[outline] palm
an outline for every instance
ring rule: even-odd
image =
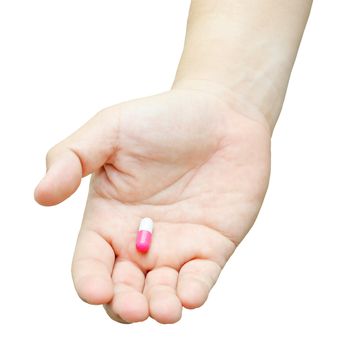
[[[133,322],[143,320],[149,315],[160,322],[175,322],[180,318],[182,307],[193,308],[202,305],[206,299],[222,268],[238,244],[251,227],[260,208],[268,184],[270,151],[270,138],[264,123],[241,116],[221,100],[205,92],[179,89],[156,96],[124,103],[104,110],[75,133],[51,149],[47,156],[48,173],[36,188],[35,197],[38,202],[45,205],[54,205],[64,200],[78,188],[82,176],[93,173],[87,205],[75,252],[72,269],[76,289],[81,298],[92,304],[105,304],[108,314],[115,320]],[[154,232],[152,246],[147,254],[138,253],[135,248],[135,239],[139,221],[144,215],[154,219]]]
[[[107,303],[106,310],[112,318],[130,321],[144,320],[149,315],[161,322],[174,322],[180,318],[181,305],[189,308],[198,307],[205,301],[223,266],[255,220],[266,190],[269,170],[269,136],[259,123],[238,115],[215,98],[198,92],[180,90],[133,102],[120,119],[116,151],[93,176],[84,219],[74,258],[73,269],[76,287],[82,297],[92,303]],[[147,254],[141,254],[135,250],[136,233],[140,217],[149,216],[154,220],[154,233],[152,246]],[[108,275],[112,275],[112,291],[107,283]]]

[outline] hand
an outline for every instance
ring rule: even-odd
[[[79,296],[90,304],[103,304],[110,317],[121,322],[135,322],[144,320],[149,316],[162,323],[172,323],[180,320],[182,308],[197,308],[205,302],[224,265],[252,225],[259,211],[267,188],[270,164],[270,135],[263,123],[238,114],[222,100],[206,92],[183,89],[177,89],[165,93],[112,106],[100,112],[79,130],[50,150],[47,157],[48,172],[35,191],[35,200],[44,205],[52,205],[63,201],[77,189],[82,177],[92,173],[89,195],[72,265],[74,283]],[[151,248],[147,254],[136,252],[135,241],[139,222],[143,216],[154,219],[154,230]]]

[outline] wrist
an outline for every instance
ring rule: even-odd
[[[272,132],[281,109],[285,94],[287,82],[291,68],[287,57],[284,53],[269,47],[270,43],[264,43],[259,45],[256,41],[256,35],[246,34],[244,38],[235,38],[231,30],[238,31],[239,29],[230,27],[223,15],[210,18],[206,15],[192,21],[193,28],[188,31],[184,49],[172,88],[186,88],[205,91],[219,97],[237,112],[254,119],[265,121]],[[276,55],[272,53],[278,51]]]
[[[238,94],[222,83],[208,79],[191,79],[180,77],[179,79],[175,79],[171,89],[174,90],[182,90],[197,91],[209,96],[217,99],[231,111],[260,123],[268,132],[270,134],[272,134],[273,128],[268,121],[268,118],[259,107],[251,103],[248,98],[245,97]]]
[[[238,112],[251,118],[266,120],[272,132],[281,110],[290,74],[309,10],[310,0],[267,0],[255,4],[251,1],[224,0],[193,0],[190,11],[184,48],[175,79],[172,88],[187,88],[201,90],[217,95]]]

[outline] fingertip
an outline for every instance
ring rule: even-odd
[[[56,195],[52,194],[52,186],[46,180],[46,175],[39,183],[36,187],[34,193],[34,198],[38,204],[45,206],[51,206],[59,203],[62,201],[57,201]]]
[[[137,322],[141,322],[145,320],[149,317],[149,309],[147,300],[142,293],[134,291],[130,293],[116,293],[114,302],[114,306],[113,311],[123,320],[129,323]]]
[[[84,301],[89,304],[96,305],[106,304],[110,303],[112,299],[114,294],[113,289],[113,285],[110,278],[108,279],[100,277],[92,276],[87,276],[80,279],[75,283],[75,287],[78,294],[80,298]]]
[[[132,323],[124,320],[117,314],[113,311],[112,306],[111,304],[104,304],[103,306],[107,314],[113,321],[123,324],[130,324]]]
[[[202,306],[206,301],[212,288],[214,285],[221,271],[221,266],[212,260],[196,259],[188,262],[181,268],[177,286],[177,294],[181,301],[183,306],[188,309],[193,309]]]
[[[43,204],[44,194],[42,192],[42,188],[41,183],[43,182],[43,178],[38,184],[35,189],[34,192],[34,198],[36,202],[42,205]]]
[[[177,322],[181,319],[182,315],[182,305],[178,297],[174,294],[163,293],[160,295],[156,295],[150,299],[150,316],[154,319],[160,323],[165,324],[172,324]]]
[[[78,157],[71,152],[67,152],[59,157],[49,168],[46,174],[37,186],[34,192],[34,199],[40,204],[46,206],[50,206],[58,204],[66,199],[76,191],[80,184],[82,177],[82,168]]]
[[[178,287],[177,292],[179,299],[180,299],[183,306],[188,309],[194,309],[202,306],[206,301],[208,297],[209,291],[206,290],[205,286],[201,285],[201,283],[197,281],[190,281],[189,280],[188,285]]]

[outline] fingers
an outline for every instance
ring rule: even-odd
[[[91,304],[102,304],[109,303],[113,297],[113,283],[111,277],[114,261],[114,253],[112,247],[97,233],[93,231],[84,231],[80,233],[77,243],[72,265],[72,274],[75,287],[77,292],[81,299]]]
[[[130,261],[121,259],[117,259],[113,271],[114,297],[111,303],[104,306],[109,316],[116,321],[130,323],[143,321],[148,318],[149,314],[147,299],[145,297],[142,293],[144,285],[144,281],[145,277],[144,274],[137,265]]]
[[[184,307],[190,309],[200,307],[207,300],[210,290],[214,285],[221,271],[221,267],[213,261],[204,259],[196,259],[188,262],[180,269],[177,286],[177,293]]]
[[[81,178],[91,173],[101,167],[114,152],[116,148],[117,142],[119,113],[118,108],[112,107],[102,111],[99,113],[73,134],[52,148],[47,155],[47,172],[45,176],[37,186],[34,195],[37,202],[43,205],[53,205],[59,203],[67,198],[76,191],[81,181]]]
[[[148,299],[150,316],[154,319],[161,323],[173,323],[180,320],[182,312],[182,306],[180,301],[176,294],[176,289],[178,273],[175,269],[168,267],[160,267],[151,271],[147,274],[145,283],[144,294]]]

